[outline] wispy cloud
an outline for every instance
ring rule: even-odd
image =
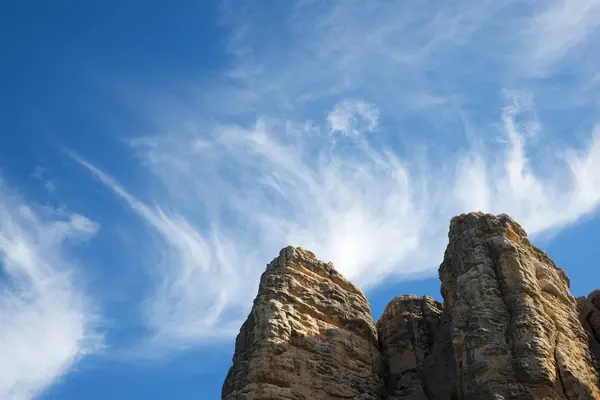
[[[35,208],[27,204],[7,187],[4,181],[0,180],[0,319],[0,347],[2,355],[0,362],[0,399],[32,399],[70,370],[82,356],[101,350],[102,336],[97,330],[99,320],[83,288],[83,280],[74,279],[78,274],[76,262],[70,257],[66,246],[67,242],[85,240],[96,233],[98,225],[81,215],[43,207]]]
[[[491,1],[442,4],[438,2],[406,3],[377,1],[367,2],[350,1],[331,6],[319,1],[301,1],[277,4],[278,23],[273,23],[272,14],[263,8],[251,7],[240,8],[234,2],[225,7],[225,20],[232,31],[230,49],[237,61],[228,74],[245,95],[234,96],[245,101],[229,103],[234,107],[239,104],[246,109],[261,112],[264,106],[288,110],[300,108],[320,100],[331,101],[349,91],[357,91],[387,110],[401,107],[413,110],[444,100],[441,95],[446,93],[452,83],[450,78],[465,74],[465,63],[458,56],[469,58],[474,67],[479,67],[491,54],[471,39],[481,30],[487,31],[487,38],[495,39],[497,29],[486,23],[501,11],[513,5],[514,1],[500,3]],[[262,43],[259,50],[255,43]]]
[[[494,159],[490,153],[474,154],[467,159],[461,160],[455,192],[456,196],[461,199],[466,209],[480,209],[497,213],[505,212],[515,217],[532,235],[561,227],[595,211],[600,201],[600,191],[597,177],[589,171],[600,168],[600,132],[596,127],[591,134],[588,142],[582,150],[568,149],[554,150],[551,154],[553,158],[550,164],[537,174],[534,170],[532,161],[527,152],[527,139],[532,136],[532,131],[538,134],[542,127],[537,119],[518,119],[530,113],[532,105],[518,97],[508,96],[502,115],[506,145],[501,157]],[[547,148],[554,149],[557,145],[549,144]]]
[[[555,0],[543,3],[543,8],[535,13],[523,30],[521,37],[525,46],[525,51],[528,61],[527,65],[532,73],[546,75],[555,69],[557,63],[569,61],[577,64],[583,62],[579,56],[583,51],[586,55],[586,62],[594,61],[595,66],[599,59],[596,53],[597,39],[600,34],[600,0],[585,0],[574,2],[566,0]]]
[[[340,133],[346,135],[357,135],[366,132],[372,132],[377,129],[379,122],[379,111],[376,107],[361,100],[346,100],[336,105],[333,111],[328,114],[327,119],[332,133]]]
[[[414,157],[403,158],[366,137],[357,142],[352,138],[341,140],[327,135],[328,123],[307,125],[301,123],[269,124],[262,120],[249,129],[237,126],[222,126],[215,129],[211,139],[199,132],[198,137],[182,136],[180,148],[169,148],[166,142],[155,147],[163,150],[161,159],[147,159],[147,165],[159,177],[170,192],[195,199],[197,206],[211,201],[222,203],[217,210],[235,218],[227,219],[247,227],[243,234],[235,233],[231,240],[241,246],[264,249],[265,258],[276,249],[290,243],[307,246],[323,257],[334,261],[343,272],[364,285],[373,284],[388,274],[407,274],[424,271],[435,264],[445,242],[446,222],[457,213],[479,209],[491,212],[508,212],[524,224],[532,234],[563,226],[594,210],[600,199],[594,175],[590,173],[600,162],[597,133],[593,132],[588,146],[582,151],[572,149],[553,151],[552,167],[538,173],[534,172],[535,159],[531,160],[527,152],[529,139],[542,134],[543,127],[532,110],[533,105],[527,96],[509,94],[499,116],[502,126],[503,145],[493,144],[493,148],[474,149],[457,154],[446,154],[444,161],[415,163]],[[407,263],[408,259],[421,258],[422,245],[433,240],[438,249],[418,262]],[[194,152],[184,153],[183,148],[194,148]],[[257,232],[244,238],[248,230]],[[188,205],[175,202],[184,210]],[[143,153],[150,149],[137,147]],[[180,168],[173,168],[176,160]]]
[[[235,332],[249,305],[264,265],[281,247],[290,244],[308,247],[323,259],[334,261],[339,270],[366,289],[387,278],[431,273],[439,261],[446,243],[447,222],[454,214],[475,210],[510,213],[533,234],[562,227],[595,210],[600,200],[600,193],[595,171],[600,165],[600,141],[595,133],[590,144],[583,152],[556,153],[556,166],[544,172],[545,179],[533,172],[527,153],[527,139],[533,126],[542,129],[537,120],[518,120],[523,113],[531,114],[530,104],[509,96],[501,118],[505,143],[499,148],[470,151],[448,156],[441,164],[415,164],[413,159],[404,160],[386,147],[379,147],[363,136],[358,142],[352,138],[331,138],[328,123],[268,123],[262,120],[250,128],[232,125],[214,127],[211,135],[186,133],[175,143],[170,135],[136,143],[136,149],[147,167],[153,172],[171,196],[155,192],[172,212],[165,212],[163,206],[149,207],[131,195],[115,181],[85,161],[80,161],[161,234],[162,240],[157,252],[166,256],[154,267],[157,274],[156,289],[148,300],[147,318],[156,344],[183,347],[227,337]]]
[[[78,160],[156,230],[161,239],[151,246],[160,262],[149,266],[156,274],[155,288],[147,302],[147,322],[157,344],[185,347],[233,334],[248,308],[264,266],[281,247],[291,244],[308,247],[323,259],[333,261],[344,274],[368,290],[387,278],[431,274],[443,256],[449,218],[458,213],[476,210],[511,213],[532,235],[559,229],[596,210],[600,199],[596,170],[600,170],[600,136],[597,128],[585,131],[585,144],[557,142],[556,137],[569,137],[574,127],[541,108],[549,102],[538,81],[531,81],[531,71],[564,72],[560,59],[583,55],[580,44],[591,40],[596,21],[571,4],[569,21],[552,29],[564,29],[573,38],[550,45],[541,40],[563,1],[523,2],[504,2],[430,3],[430,8],[403,2],[343,2],[332,7],[322,2],[277,3],[281,9],[226,8],[226,22],[233,31],[229,49],[236,61],[222,78],[202,86],[200,108],[184,94],[179,100],[183,107],[148,111],[145,120],[154,120],[156,133],[129,142],[144,169],[145,200],[141,200],[90,163]],[[594,99],[580,96],[585,78],[581,75],[577,85],[558,85],[562,92],[551,99],[570,110],[573,97],[589,106]],[[578,14],[587,21],[579,34],[569,31]],[[587,129],[595,114],[578,114]],[[588,0],[583,7],[591,13],[595,5]]]
[[[210,110],[215,113],[248,111],[261,113],[266,108],[296,112],[319,103],[322,108],[347,96],[367,98],[390,116],[400,117],[417,113],[446,122],[460,111],[478,106],[477,95],[489,88],[520,85],[548,90],[561,82],[531,82],[531,78],[549,77],[562,74],[574,92],[590,84],[589,78],[597,73],[598,56],[594,46],[600,37],[600,13],[597,0],[571,2],[567,0],[546,0],[531,2],[520,0],[502,1],[466,1],[458,3],[426,1],[417,3],[376,1],[368,2],[350,1],[334,5],[308,0],[278,4],[276,23],[271,13],[260,7],[239,7],[233,2],[225,7],[226,21],[233,31],[229,50],[237,59],[229,74],[237,91],[225,90],[228,107]],[[446,108],[432,107],[444,103]],[[211,99],[216,92],[210,89]]]
[[[50,193],[54,192],[56,189],[56,184],[49,179],[46,178],[46,176],[48,171],[44,168],[40,166],[36,166],[36,167],[32,173],[31,172],[31,177],[43,183],[43,187]]]
[[[160,234],[160,239],[153,243],[155,264],[148,266],[152,271],[157,285],[150,296],[142,302],[142,311],[151,334],[150,340],[142,343],[144,354],[137,353],[147,358],[160,355],[165,348],[185,348],[203,341],[214,341],[229,337],[237,331],[245,316],[246,304],[252,297],[247,287],[249,275],[244,268],[257,262],[250,249],[246,251],[222,235],[217,225],[207,229],[192,224],[176,211],[171,213],[158,206],[150,207],[126,191],[117,181],[75,154],[70,155],[122,199],[153,228]]]

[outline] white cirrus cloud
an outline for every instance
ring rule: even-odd
[[[569,61],[575,64],[581,64],[581,57],[582,51],[586,56],[587,62],[593,61],[597,63],[599,59],[596,50],[598,37],[600,33],[600,0],[585,0],[574,2],[566,0],[555,0],[542,3],[541,10],[536,11],[520,33],[520,36],[524,43],[527,62],[526,66],[535,74],[548,75],[555,65],[565,61]]]
[[[142,312],[147,326],[152,332],[151,337],[131,353],[144,357],[158,357],[168,348],[185,348],[200,342],[220,340],[231,336],[237,331],[245,316],[246,306],[253,296],[247,290],[248,278],[255,278],[247,273],[246,266],[255,266],[257,261],[252,255],[252,249],[242,251],[242,247],[231,242],[213,225],[209,230],[193,224],[177,212],[168,212],[158,206],[149,206],[129,193],[117,181],[75,154],[69,154],[118,196],[151,227],[159,234],[159,239],[148,248],[154,249],[154,264],[150,266],[157,285],[149,297],[142,302]]]
[[[72,369],[77,361],[84,356],[101,350],[103,346],[102,334],[98,330],[100,320],[83,286],[83,281],[78,280],[77,262],[68,254],[67,242],[86,240],[97,232],[98,225],[81,215],[44,207],[36,207],[29,205],[9,188],[4,181],[0,180],[0,354],[0,398],[13,400],[30,399],[38,395]]]
[[[517,119],[531,112],[531,105],[519,98],[508,96],[502,115],[506,146],[500,157],[494,157],[492,153],[472,154],[459,162],[455,194],[465,209],[480,209],[497,213],[508,213],[523,225],[532,235],[560,228],[594,212],[600,202],[600,187],[597,175],[590,171],[600,170],[600,130],[595,127],[583,149],[577,150],[570,148],[556,150],[557,145],[550,143],[545,144],[554,151],[552,162],[537,174],[534,168],[534,160],[527,153],[527,139],[533,130],[538,134],[542,127],[537,119],[525,120],[520,125]]]
[[[527,141],[532,129],[540,136],[544,128],[537,119],[527,120],[533,114],[531,100],[508,95],[501,117],[505,142],[492,149],[474,149],[456,154],[448,153],[443,160],[416,162],[414,158],[405,159],[362,135],[361,140],[332,138],[328,133],[329,121],[311,124],[260,120],[253,126],[217,125],[194,132],[186,130],[174,141],[174,132],[134,142],[134,147],[143,164],[158,179],[148,187],[159,205],[151,207],[135,198],[113,179],[86,161],[78,160],[161,234],[160,244],[153,247],[163,256],[160,263],[150,266],[157,274],[156,287],[147,302],[147,323],[154,330],[153,341],[181,348],[226,338],[234,334],[248,309],[264,265],[283,247],[290,244],[310,248],[322,259],[331,261],[350,279],[368,289],[385,279],[430,274],[443,255],[449,219],[458,213],[479,210],[513,215],[533,235],[561,228],[596,210],[600,197],[595,171],[600,165],[600,135],[594,133],[588,146],[578,152],[573,149],[557,152],[555,166],[539,175],[527,153]]]
[[[594,84],[583,71],[565,68],[567,57],[586,57],[583,45],[595,39],[595,16],[584,16],[578,5],[569,5],[569,22],[554,26],[549,22],[564,2],[560,0],[536,2],[524,13],[524,1],[451,3],[427,2],[431,7],[404,2],[346,2],[331,6],[322,2],[277,3],[281,10],[226,7],[225,23],[233,30],[229,49],[235,60],[223,78],[198,85],[200,94],[153,99],[153,104],[168,104],[164,109],[152,105],[142,118],[156,133],[129,141],[140,162],[144,199],[89,162],[78,160],[155,230],[158,239],[147,247],[155,252],[155,264],[146,265],[155,275],[155,287],[143,306],[153,344],[181,348],[231,337],[249,309],[263,266],[287,244],[308,247],[320,258],[333,261],[341,272],[368,290],[385,279],[431,274],[443,256],[449,219],[459,213],[477,210],[510,214],[534,235],[557,230],[595,212],[600,201],[596,170],[600,170],[600,135],[591,123],[598,115],[583,112],[573,104],[594,106]],[[579,73],[567,86],[561,78],[546,86],[530,76],[532,71]],[[587,141],[578,145],[571,138],[575,125],[551,109],[573,110],[577,130]],[[559,36],[562,28],[573,37],[554,44],[544,43],[544,35]],[[579,33],[568,29],[579,16],[586,22]],[[586,11],[594,11],[592,0],[580,4]],[[284,23],[273,21],[274,12]]]
[[[336,107],[328,114],[327,119],[331,133],[338,133],[346,135],[357,135],[364,132],[373,132],[378,128],[379,122],[379,111],[376,107],[361,100],[346,100],[334,106]]]

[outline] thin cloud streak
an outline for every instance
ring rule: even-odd
[[[156,285],[154,292],[142,302],[143,306],[142,312],[147,326],[151,331],[151,337],[139,347],[137,355],[143,357],[158,357],[167,348],[186,348],[199,342],[224,340],[237,332],[244,316],[245,305],[251,298],[248,293],[241,290],[246,283],[242,267],[246,262],[255,260],[241,257],[242,253],[220,233],[218,227],[212,227],[207,234],[177,213],[170,213],[157,206],[151,207],[130,194],[116,180],[73,153],[69,153],[71,157],[88,170],[100,181],[126,202],[126,204],[160,234],[161,239],[148,248],[155,248],[156,264],[147,267],[153,269]]]
[[[527,126],[535,125],[537,130],[542,128],[537,120],[525,125],[526,135],[519,129],[524,127],[517,123],[517,119],[530,111],[528,107],[523,108],[518,100],[513,97],[505,107],[502,116],[507,143],[507,148],[500,162],[486,162],[484,154],[477,154],[469,160],[461,160],[455,194],[462,199],[467,208],[487,210],[497,213],[505,212],[516,218],[533,235],[551,230],[559,229],[595,211],[600,201],[600,186],[597,186],[598,178],[589,171],[600,169],[600,134],[597,128],[591,133],[589,141],[583,150],[565,149],[555,153],[556,161],[551,169],[543,170],[545,178],[539,177],[534,171],[527,153]]]
[[[102,350],[103,346],[102,334],[98,330],[100,320],[82,286],[82,279],[75,285],[76,264],[68,255],[66,248],[68,242],[86,240],[96,233],[98,225],[81,215],[47,208],[34,209],[17,196],[0,179],[0,284],[0,346],[2,357],[0,364],[0,398],[15,400],[33,398],[53,384],[74,367],[79,359]]]
[[[524,53],[528,55],[528,66],[531,73],[545,75],[559,63],[571,58],[578,62],[577,57],[573,52],[577,50],[585,52],[593,58],[596,54],[597,40],[593,38],[600,26],[600,0],[583,0],[574,2],[567,0],[555,0],[545,3],[546,7],[534,15],[522,33],[526,48]]]
[[[295,2],[277,14],[285,23],[272,25],[272,15],[231,7],[225,19],[233,31],[229,50],[236,60],[221,82],[212,82],[200,96],[203,107],[179,113],[176,106],[163,113],[147,113],[156,119],[156,134],[128,142],[142,165],[156,179],[147,179],[145,189],[155,206],[138,199],[101,170],[82,160],[78,160],[156,230],[162,239],[153,245],[158,263],[147,266],[156,273],[155,289],[148,299],[145,315],[156,346],[186,347],[218,340],[234,333],[248,310],[265,263],[276,255],[277,250],[289,244],[310,248],[322,259],[333,261],[340,271],[367,290],[387,279],[431,274],[441,259],[447,240],[447,221],[458,213],[479,210],[513,215],[532,235],[555,231],[595,212],[599,203],[600,133],[593,129],[586,144],[579,148],[553,145],[555,119],[538,117],[535,98],[542,85],[529,80],[533,71],[561,72],[568,57],[583,57],[582,49],[595,38],[595,20],[585,16],[585,27],[554,47],[542,41],[545,34],[558,35],[584,14],[575,6],[569,6],[571,20],[552,28],[551,21],[563,0],[536,2],[529,14],[521,12],[525,1],[432,4],[436,11],[399,2],[351,2],[329,8],[322,2]],[[579,96],[581,86],[593,93],[581,72],[567,94],[587,104],[592,98]],[[595,6],[592,0],[585,1],[588,12]],[[505,86],[527,90],[504,91]]]

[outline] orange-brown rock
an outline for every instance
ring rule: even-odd
[[[383,388],[383,362],[378,346],[377,334],[371,315],[370,306],[362,292],[336,271],[332,265],[317,260],[312,253],[299,248],[287,247],[270,263],[261,279],[258,293],[251,312],[238,335],[233,363],[223,386],[222,398],[239,400],[280,399],[379,399]]]
[[[372,322],[369,305],[361,291],[336,272],[332,265],[318,261],[311,252],[298,248],[286,247],[263,274],[252,311],[238,334],[233,364],[223,386],[223,399],[265,399],[496,400],[567,400],[600,399],[600,290],[577,300],[571,295],[567,276],[542,250],[531,245],[524,230],[508,216],[471,213],[454,217],[450,223],[449,242],[439,272],[443,304],[429,297],[398,296],[389,303],[376,326]]]
[[[452,221],[449,234],[450,242],[439,270],[446,311],[450,322],[457,376],[456,393],[459,399],[600,399],[596,372],[593,367],[586,333],[580,322],[576,299],[570,294],[569,281],[564,272],[554,264],[547,254],[531,245],[524,230],[507,215],[495,216],[478,212],[455,217]]]
[[[391,400],[410,399],[447,399],[454,389],[455,374],[454,369],[454,360],[448,327],[442,320],[443,305],[427,295],[422,298],[412,295],[403,295],[395,298],[389,303],[377,324],[381,348],[386,364],[386,374],[385,378],[386,392],[385,399]]]

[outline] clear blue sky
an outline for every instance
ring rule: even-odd
[[[0,6],[0,129],[0,399],[217,399],[231,360],[235,336],[250,308],[263,267],[286,245],[306,246],[365,289],[376,319],[392,296],[407,293],[440,297],[436,270],[443,257],[449,220],[458,213],[477,210],[511,214],[570,276],[574,295],[586,295],[600,284],[595,261],[599,258],[600,148],[599,108],[600,82],[600,0],[480,1],[446,2],[320,1],[190,2],[118,1],[7,1]]]

